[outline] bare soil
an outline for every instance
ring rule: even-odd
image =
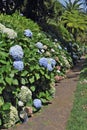
[[[9,129],[10,130],[66,130],[67,121],[68,121],[70,114],[71,110],[72,110],[74,98],[74,95],[78,81],[79,77],[80,71],[81,70],[84,63],[85,59],[82,57],[79,63],[77,63],[77,65],[71,70],[67,73],[67,75],[66,79],[61,80],[60,82],[56,83],[56,93],[55,97],[52,102],[52,104],[47,105],[49,106],[44,106],[41,111],[35,114],[34,115],[33,117],[29,118],[29,121],[25,123],[20,125],[21,124],[19,124],[13,128]]]

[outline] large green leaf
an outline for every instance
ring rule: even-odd
[[[5,79],[8,84],[11,85],[13,80],[12,78],[6,77]]]
[[[3,111],[8,110],[10,110],[11,105],[12,104],[8,102],[4,104],[3,103],[2,109]]]
[[[25,85],[26,84],[26,80],[23,78],[21,78],[21,84]]]
[[[30,88],[32,92],[34,92],[36,88],[36,86],[31,86]]]
[[[12,84],[14,85],[18,85],[19,83],[17,79],[13,79]]]
[[[21,75],[22,76],[26,76],[28,74],[28,70],[27,72],[26,70],[22,72]]]
[[[31,84],[35,82],[34,76],[31,77],[33,78],[29,78],[29,80]]]
[[[37,80],[40,79],[40,75],[37,73],[35,73],[35,76]]]

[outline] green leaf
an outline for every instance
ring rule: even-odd
[[[34,69],[34,67],[32,66],[30,66],[30,70],[33,71]]]
[[[39,67],[41,66],[37,65],[34,67],[38,70],[41,68]]]
[[[42,103],[46,103],[48,101],[44,98],[41,98]]]
[[[3,74],[1,78],[0,76],[0,83],[3,83],[4,79],[3,78]]]
[[[2,107],[2,109],[3,111],[8,110],[10,109],[11,105],[11,103],[5,103]]]
[[[0,60],[0,63],[5,64],[6,64],[8,63],[4,60]]]
[[[8,84],[11,85],[12,81],[12,78],[6,77],[5,79]]]
[[[50,76],[46,74],[45,73],[45,77],[48,79],[50,79]]]
[[[42,70],[40,70],[41,74],[44,75],[44,71]]]
[[[18,85],[19,84],[17,79],[14,79],[12,83],[14,84],[12,85]]]
[[[30,83],[34,83],[35,82],[34,77],[34,76],[31,78],[29,78]]]
[[[26,82],[24,78],[22,78],[21,81],[21,82],[24,86]]]
[[[40,79],[40,75],[36,73],[35,72],[35,76],[37,80]]]
[[[14,73],[11,73],[10,76],[12,79],[14,77]]]
[[[54,79],[54,73],[51,73],[50,77],[52,78],[50,79]]]
[[[28,71],[23,71],[21,74],[21,76],[26,76],[28,73]]]
[[[36,88],[35,86],[31,86],[30,88],[32,92],[34,92]]]
[[[44,92],[40,92],[38,96],[38,98],[41,98],[46,96]]]
[[[0,107],[4,104],[4,100],[3,97],[0,97]]]

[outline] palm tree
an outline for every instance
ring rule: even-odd
[[[64,9],[68,11],[77,10],[81,11],[83,8],[81,6],[83,3],[78,0],[75,0],[73,3],[72,0],[68,0],[68,1],[69,2],[65,1],[66,5],[62,7],[66,8]]]
[[[66,10],[61,17],[61,23],[67,28],[69,32],[73,34],[75,41],[77,40],[77,36],[82,33],[87,29],[87,16],[85,14],[81,13],[78,13],[80,12],[76,10],[72,10],[71,12]]]

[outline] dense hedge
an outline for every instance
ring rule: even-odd
[[[29,19],[27,19],[20,14],[20,15],[16,13],[11,16],[7,15],[0,15],[0,57],[1,55],[0,62],[0,118],[1,116],[0,122],[0,126],[5,128],[12,127],[16,122],[21,121],[23,122],[27,120],[28,116],[31,116],[34,111],[39,110],[42,106],[43,104],[48,102],[54,97],[55,93],[55,79],[59,80],[62,75],[63,77],[66,71],[66,70],[70,68],[73,64],[70,55],[63,46],[61,46],[57,39],[52,39],[43,32],[41,30],[39,26],[35,23]]]

